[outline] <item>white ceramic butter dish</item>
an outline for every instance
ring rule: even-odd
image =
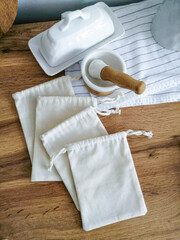
[[[80,10],[70,12],[66,12],[61,16],[62,20],[57,23],[53,26],[41,36],[39,49],[41,53],[49,65],[52,67],[59,65],[77,55],[113,34],[114,30],[114,26],[112,21],[110,17],[104,9],[96,5],[93,5]]]
[[[41,33],[29,41],[29,46],[34,56],[46,74],[52,76],[63,70],[69,66],[82,59],[86,54],[95,49],[101,47],[110,42],[122,36],[124,32],[124,30],[121,24],[117,18],[106,4],[102,2],[96,4],[85,8],[84,9],[71,12],[65,12],[62,16],[62,20],[58,22],[49,29]]]

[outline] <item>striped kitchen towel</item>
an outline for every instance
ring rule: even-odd
[[[118,102],[118,106],[123,107],[170,102],[180,101],[180,51],[174,51],[168,50],[160,46],[153,38],[151,30],[151,23],[159,7],[163,4],[163,0],[147,0],[142,2],[119,7],[113,7],[111,8],[114,13],[119,19],[125,29],[125,33],[123,37],[105,46],[105,48],[110,49],[120,54],[126,62],[127,69],[127,73],[136,79],[145,81],[147,87],[145,92],[140,96],[126,89],[117,89],[112,95],[118,94],[120,90],[124,93],[124,97]],[[76,95],[85,96],[90,95],[84,84],[83,79],[73,82],[73,87]],[[80,74],[80,66],[82,61],[73,65],[66,70],[66,75],[76,76]],[[111,108],[115,106],[111,104]]]

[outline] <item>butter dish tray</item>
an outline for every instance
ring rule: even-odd
[[[100,2],[88,7],[83,9],[70,12],[66,12],[62,14],[62,20],[53,25],[52,27],[41,33],[29,40],[28,44],[31,51],[37,61],[41,67],[47,75],[52,76],[60,72],[66,68],[83,59],[85,55],[98,48],[100,48],[109,43],[121,37],[124,33],[124,29],[122,25],[118,19],[113,13],[109,7],[103,2]]]

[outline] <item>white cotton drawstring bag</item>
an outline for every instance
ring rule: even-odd
[[[40,97],[37,99],[36,114],[36,123],[34,143],[34,149],[32,167],[31,181],[61,181],[61,178],[54,167],[53,167],[51,172],[47,171],[47,167],[49,166],[49,162],[50,160],[48,155],[41,142],[40,137],[41,135],[54,127],[68,118],[76,114],[84,109],[89,106],[93,106],[97,105],[96,99],[89,97],[66,97],[50,96],[48,97]]]
[[[97,111],[100,115],[101,111],[96,109],[98,107],[89,107],[84,110],[73,116],[65,121],[46,133],[41,136],[41,139],[45,148],[49,155],[51,159],[49,171],[54,165],[57,171],[61,177],[75,204],[79,211],[79,206],[72,176],[68,159],[67,154],[62,154],[64,155],[59,154],[59,149],[63,148],[67,144],[87,139],[106,135],[108,134],[105,128],[97,115]],[[109,114],[114,113],[114,110],[110,110]],[[106,112],[101,113],[103,114]]]
[[[60,150],[59,155],[67,152],[70,165],[77,194],[82,220],[83,229],[87,231],[120,221],[144,215],[146,214],[147,210],[137,175],[131,154],[127,139],[127,135],[144,135],[150,138],[152,137],[152,132],[139,131],[135,132],[129,129],[127,132],[122,132],[77,142],[66,146]]]
[[[40,136],[65,120],[71,117],[81,111],[90,106],[96,107],[97,112],[99,112],[104,115],[108,115],[112,112],[115,113],[119,113],[120,111],[119,109],[113,110],[106,110],[102,111],[98,110],[97,106],[98,102],[96,98],[88,97],[77,97],[40,97],[37,99],[36,116],[36,125],[34,143],[34,149],[32,166],[32,170],[31,181],[60,181],[61,178],[54,167],[53,167],[51,172],[47,171],[47,166],[49,166],[49,161],[50,161],[49,157],[40,140]]]
[[[33,151],[34,140],[35,124],[36,101],[37,96],[73,96],[74,94],[71,83],[72,78],[68,76],[64,76],[50,81],[22,91],[21,92],[17,92],[12,95],[13,99],[14,99],[17,110],[21,124],[25,138],[27,146],[31,161],[32,161]]]

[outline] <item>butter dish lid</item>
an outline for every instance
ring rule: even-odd
[[[97,31],[97,25],[101,19],[105,19],[101,17],[106,13],[102,8],[95,5],[93,5],[80,10],[65,12],[61,14],[61,18],[62,20],[58,22],[54,25],[48,30],[48,34],[54,43],[60,39],[61,38],[66,38],[74,36],[82,29],[86,31],[85,32],[84,35],[88,34],[90,28],[94,27]],[[107,13],[106,15],[107,19],[111,19]],[[106,28],[110,27],[108,26],[109,22],[106,22]],[[113,28],[115,27],[113,26],[109,26]],[[59,31],[56,30],[60,29],[59,30]]]
[[[84,8],[81,10],[66,12],[62,14],[62,20],[55,24],[50,28],[42,35],[39,48],[41,53],[47,62],[52,68],[74,57],[82,52],[113,34],[114,30],[114,25],[110,17],[105,10],[97,5],[93,5]]]
[[[65,12],[62,16],[62,20],[57,23],[47,30],[30,39],[28,44],[31,51],[41,67],[47,75],[52,76],[58,73],[76,62],[81,60],[84,56],[93,50],[102,47],[107,44],[120,37],[124,34],[124,30],[122,25],[118,19],[113,13],[109,7],[103,2],[100,2],[92,6],[97,6],[93,9],[91,6],[83,9],[88,9],[88,11],[83,11],[78,10],[73,12]],[[72,40],[68,42],[72,45],[72,49],[78,45],[78,40],[79,40],[77,32],[81,33],[80,34],[80,38],[84,37],[87,40],[83,42],[83,44],[80,40],[83,51],[76,52],[73,56],[72,54],[65,56],[66,52],[61,51],[63,60],[57,65],[53,65],[57,59],[51,57],[51,55],[55,54],[57,50],[61,45],[66,43],[68,38]],[[86,38],[87,34],[94,29],[98,33],[96,29],[97,21],[104,21],[104,18],[108,18],[107,25],[107,36],[103,34],[104,28],[97,38],[99,42],[94,42],[94,46],[90,44],[94,41],[90,40],[88,43],[88,37]],[[45,48],[43,50],[42,43],[42,38],[44,37],[49,41],[49,45],[45,44]],[[95,11],[90,18],[89,11]],[[61,37],[62,35],[64,40],[58,41]],[[49,60],[54,60],[49,65],[48,63]],[[74,42],[76,43],[73,43],[73,36],[76,36]],[[58,27],[61,31],[56,32]],[[70,27],[71,31],[69,33],[68,28]],[[78,29],[76,25],[80,25]],[[48,53],[50,55],[49,59],[48,58]],[[80,21],[84,19],[87,21]],[[77,17],[79,14],[80,18]],[[87,24],[83,24],[86,22]]]

